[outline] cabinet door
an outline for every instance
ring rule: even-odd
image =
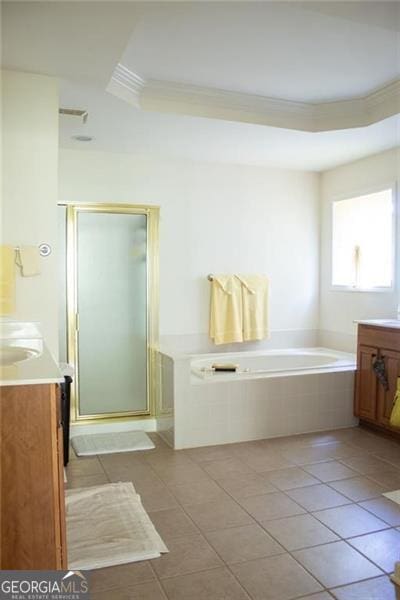
[[[376,348],[367,346],[360,345],[358,349],[357,358],[356,392],[355,401],[355,414],[361,418],[376,422],[377,418],[377,379],[372,366],[374,361],[377,356],[378,352]]]
[[[383,358],[385,363],[385,370],[389,386],[387,390],[378,382],[378,419],[379,423],[385,426],[390,426],[390,418],[394,402],[397,384],[397,379],[400,374],[400,353],[398,352],[382,349],[381,352],[381,358]]]

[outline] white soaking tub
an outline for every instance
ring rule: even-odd
[[[353,392],[356,364],[355,355],[324,348],[296,348],[281,350],[269,350],[172,356],[163,354],[161,358],[160,422],[159,430],[162,435],[163,421],[168,427],[168,440],[175,449],[240,442],[355,426],[358,421],[353,414]],[[239,365],[237,372],[214,372],[211,367],[214,363]]]
[[[355,355],[336,351],[324,348],[301,348],[299,349],[267,350],[262,351],[199,355],[192,356],[191,365],[191,372],[202,379],[210,378],[214,380],[221,378],[225,380],[228,378],[233,379],[250,378],[270,376],[282,376],[313,371],[355,370]],[[215,364],[221,365],[232,364],[237,366],[236,372],[214,371],[211,367]]]

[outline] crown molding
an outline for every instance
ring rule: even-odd
[[[313,132],[317,132],[364,127],[394,115],[400,113],[400,79],[361,97],[338,101],[317,103],[298,102],[218,89],[159,80],[145,80],[120,64],[115,69],[107,90],[138,108],[145,110],[203,117]]]
[[[110,93],[124,100],[138,108],[139,104],[140,95],[146,84],[146,81],[123,65],[120,62],[116,67],[113,73],[110,81],[106,89]]]

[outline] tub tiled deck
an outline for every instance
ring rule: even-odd
[[[87,486],[114,481],[132,481],[155,525],[171,551],[159,559],[92,571],[93,600],[288,600],[297,598],[319,600],[396,600],[396,591],[388,576],[396,560],[400,560],[400,506],[381,496],[382,492],[400,488],[400,445],[359,428],[268,440],[177,451],[170,449],[155,433],[156,450],[78,459],[73,457],[67,470],[69,487]]]

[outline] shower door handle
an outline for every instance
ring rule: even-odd
[[[79,329],[79,313],[75,313],[75,329],[78,333]]]

